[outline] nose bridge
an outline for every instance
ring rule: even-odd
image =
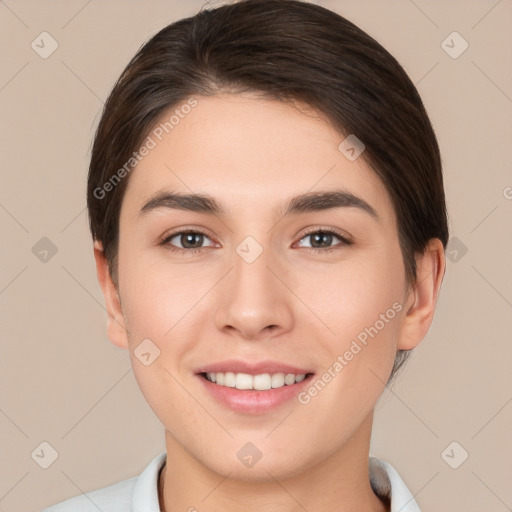
[[[247,236],[234,250],[232,257],[232,270],[227,277],[226,285],[221,292],[217,313],[217,324],[220,329],[224,329],[228,326],[237,330],[243,337],[250,338],[269,335],[268,329],[271,325],[273,330],[290,328],[291,314],[290,306],[287,302],[287,295],[283,285],[274,274],[278,265],[277,260],[272,253],[268,244],[260,244],[255,237]]]

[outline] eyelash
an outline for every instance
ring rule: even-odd
[[[347,246],[352,244],[353,242],[334,229],[313,228],[302,235],[299,241],[308,236],[319,233],[326,235],[333,235],[342,241],[340,244],[330,247],[324,248],[304,247],[303,249],[317,253],[329,253],[340,248],[345,245]],[[174,247],[168,242],[179,234],[200,234],[209,238],[209,236],[206,232],[196,228],[194,229],[189,229],[185,228],[172,233],[164,238],[159,245],[164,246],[168,250],[172,252],[178,252],[190,254],[196,253],[206,248],[207,247],[192,248],[188,249],[184,248]]]

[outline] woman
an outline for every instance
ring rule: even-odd
[[[448,232],[440,156],[436,138],[418,93],[400,65],[382,46],[347,20],[322,7],[293,0],[247,0],[203,12],[164,28],[140,49],[120,77],[107,102],[94,140],[88,182],[88,204],[98,278],[107,304],[109,340],[129,351],[134,373],[145,398],[164,426],[166,449],[139,476],[50,507],[46,512],[101,511],[255,510],[418,511],[418,505],[393,466],[369,456],[373,411],[381,393],[431,325],[444,271]]]

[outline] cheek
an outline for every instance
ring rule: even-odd
[[[151,406],[155,397],[170,394],[178,396],[180,392],[180,385],[173,379],[186,374],[190,367],[189,354],[197,352],[196,347],[199,341],[208,338],[202,331],[208,328],[207,317],[209,308],[208,293],[218,280],[212,273],[211,269],[191,264],[172,265],[168,263],[163,265],[161,259],[152,259],[141,253],[127,251],[119,264],[122,303],[124,318],[129,331],[129,342],[134,372],[143,393]],[[158,355],[147,368],[138,358],[142,351]]]
[[[163,258],[151,258],[147,252],[134,250],[127,250],[119,261],[120,284],[123,302],[123,311],[125,318],[129,325],[131,335],[134,342],[142,336],[157,340],[172,335],[173,330],[184,318],[186,322],[189,314],[193,314],[194,304],[206,293],[209,280],[204,269],[197,266],[184,264],[179,265],[163,264]]]
[[[184,413],[191,423],[197,415],[197,405],[186,391],[190,384],[187,379],[192,378],[186,372],[190,365],[187,358],[189,353],[194,352],[197,340],[206,338],[198,332],[202,328],[201,319],[205,318],[205,309],[207,302],[200,301],[211,286],[206,276],[193,273],[192,266],[178,271],[172,268],[166,270],[140,258],[133,257],[124,259],[124,267],[120,264],[120,268],[124,273],[125,286],[122,290],[123,312],[129,331],[130,352],[134,374],[142,393],[149,405],[162,422],[172,430],[174,424],[168,420]]]
[[[392,307],[394,303],[402,300],[405,288],[405,280],[403,263],[399,254],[394,251],[387,256],[379,252],[368,256],[362,253],[334,265],[317,266],[313,269],[302,269],[296,276],[293,288],[306,305],[310,305],[319,320],[323,322],[326,328],[330,328],[332,337],[344,338],[374,324],[382,314]],[[392,319],[396,317],[395,310],[390,312]]]
[[[385,251],[379,251],[378,257],[374,254],[370,257],[361,256],[341,263],[334,271],[333,266],[327,267],[321,272],[317,271],[313,273],[303,272],[301,280],[296,282],[297,295],[303,297],[310,310],[315,313],[319,336],[314,337],[318,340],[320,351],[325,354],[324,361],[332,365],[341,355],[344,362],[343,374],[350,374],[350,382],[367,383],[372,379],[378,384],[378,378],[386,382],[396,353],[403,308],[402,301],[405,288],[405,278],[403,262],[400,251],[389,249]],[[372,375],[369,370],[373,371],[378,377]]]
[[[386,384],[392,369],[397,349],[398,337],[403,308],[401,301],[403,290],[401,276],[399,272],[390,280],[389,273],[380,268],[353,268],[352,272],[340,273],[336,279],[315,280],[319,286],[308,296],[311,300],[310,306],[318,315],[322,322],[318,322],[315,351],[321,358],[321,370],[299,399],[312,416],[324,417],[325,428],[322,435],[341,443],[347,431],[359,425],[374,407]]]

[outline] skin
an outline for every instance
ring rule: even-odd
[[[108,335],[113,344],[130,351],[134,374],[144,396],[164,426],[168,461],[160,478],[160,507],[167,512],[194,510],[253,511],[386,511],[385,505],[373,494],[368,477],[368,457],[374,407],[388,379],[397,349],[413,349],[424,337],[430,327],[445,268],[444,250],[439,239],[431,240],[424,254],[417,256],[417,285],[408,287],[399,244],[395,213],[384,185],[361,157],[351,163],[337,148],[344,137],[319,113],[249,94],[197,97],[198,105],[142,160],[131,174],[121,209],[118,270],[119,288],[113,284],[99,241],[94,248],[98,276],[109,314]],[[403,308],[306,406],[293,399],[270,412],[259,415],[238,414],[213,400],[194,373],[198,366],[231,358],[254,360],[271,359],[310,369],[319,377],[350,347],[352,340],[397,301]],[[341,186],[369,203],[379,215],[379,221],[357,208],[341,208],[283,216],[278,211],[292,196],[312,191],[329,191]],[[139,217],[141,206],[156,192],[208,193],[224,205],[226,213],[218,216],[163,208]],[[169,245],[179,248],[187,242],[178,236],[164,246],[158,244],[180,226],[206,230],[201,250],[192,254],[169,251]],[[353,243],[347,246],[333,236],[330,252],[313,251],[315,240],[303,233],[308,228],[332,228],[350,237]],[[237,246],[250,234],[264,250],[254,262],[248,265],[236,252]],[[146,367],[134,356],[134,349],[147,337],[160,349],[160,356]],[[249,441],[263,454],[261,460],[249,469],[239,461],[236,453]]]

